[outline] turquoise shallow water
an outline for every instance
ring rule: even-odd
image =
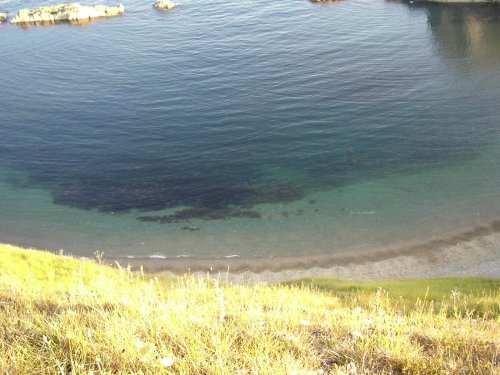
[[[0,132],[0,241],[91,256],[97,249],[111,256],[204,257],[328,254],[450,236],[458,231],[500,218],[499,132],[500,128],[500,8],[496,6],[456,6],[420,5],[375,1],[349,1],[323,5],[300,1],[274,3],[258,1],[206,2],[184,1],[171,13],[156,12],[149,4],[135,1],[126,2],[127,15],[82,26],[58,25],[25,29],[8,25],[0,26],[0,77],[2,81]],[[3,1],[0,6],[13,12],[17,2]]]

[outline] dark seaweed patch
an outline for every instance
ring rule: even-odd
[[[270,204],[275,203],[286,203],[302,199],[304,197],[304,193],[298,184],[290,182],[274,182],[252,189],[252,193],[247,199],[246,204],[253,204],[266,203]]]
[[[299,185],[295,183],[278,181],[269,181],[258,183],[251,176],[247,177],[236,178],[229,176],[201,176],[197,175],[179,176],[168,174],[162,176],[158,174],[147,177],[143,176],[99,175],[84,179],[74,176],[63,181],[51,181],[46,183],[51,190],[54,203],[85,209],[97,209],[104,212],[124,212],[134,209],[142,211],[153,211],[184,206],[193,208],[193,212],[205,209],[209,212],[217,212],[216,216],[231,212],[230,206],[236,206],[242,210],[249,210],[256,204],[269,203],[285,203],[304,198],[304,193]],[[241,214],[233,211],[230,216]]]
[[[194,224],[191,224],[184,226],[180,229],[192,232],[198,231],[202,228],[200,226],[192,225]]]
[[[168,175],[164,177],[136,178],[124,176],[122,178],[98,177],[90,179],[77,179],[61,182],[51,187],[54,203],[86,209],[94,208],[106,212],[123,212],[133,209],[145,211],[151,211],[182,206],[221,208],[233,204],[237,205],[242,201],[255,194],[253,190],[242,186],[236,181],[229,181],[222,179],[213,179],[194,176],[175,177]]]
[[[151,216],[144,216],[138,217],[138,220],[147,222],[170,223],[179,223],[188,221],[192,219],[211,220],[224,220],[232,218],[240,218],[257,219],[261,218],[261,214],[259,212],[250,210],[242,210],[233,207],[217,208],[196,207],[192,208],[189,208],[177,211],[173,214],[169,215]],[[187,228],[185,226],[181,229]]]

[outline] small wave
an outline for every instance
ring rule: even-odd
[[[155,254],[147,256],[147,258],[154,259],[167,259],[167,256],[162,255],[158,255]]]

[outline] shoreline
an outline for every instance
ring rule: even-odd
[[[413,278],[439,276],[484,276],[500,278],[500,219],[488,223],[452,233],[445,237],[434,237],[424,242],[413,242],[377,248],[352,249],[332,254],[321,255],[285,256],[245,258],[172,258],[168,259],[148,258],[103,258],[106,262],[112,265],[118,264],[122,267],[130,266],[134,271],[142,268],[145,272],[166,275],[176,275],[185,273],[206,274],[236,283],[278,282],[309,277],[317,277],[369,279]]]
[[[401,255],[373,261],[369,260],[363,263],[352,263],[344,265],[338,265],[327,267],[315,267],[307,269],[284,270],[276,272],[270,271],[264,271],[259,273],[247,271],[242,273],[221,273],[221,278],[230,282],[241,284],[264,283],[276,283],[315,277],[362,280],[371,280],[410,279],[434,277],[481,277],[500,278],[500,232],[475,238],[471,240],[442,248],[432,253],[408,255]]]

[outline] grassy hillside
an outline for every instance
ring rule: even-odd
[[[478,279],[437,279],[406,281],[357,283],[349,281],[319,279],[305,280],[285,285],[259,285],[247,286],[227,285],[219,281],[186,276],[173,280],[132,273],[125,269],[114,269],[89,261],[82,261],[41,252],[0,245],[0,374],[181,374],[499,374],[500,362],[500,293],[498,280]]]

